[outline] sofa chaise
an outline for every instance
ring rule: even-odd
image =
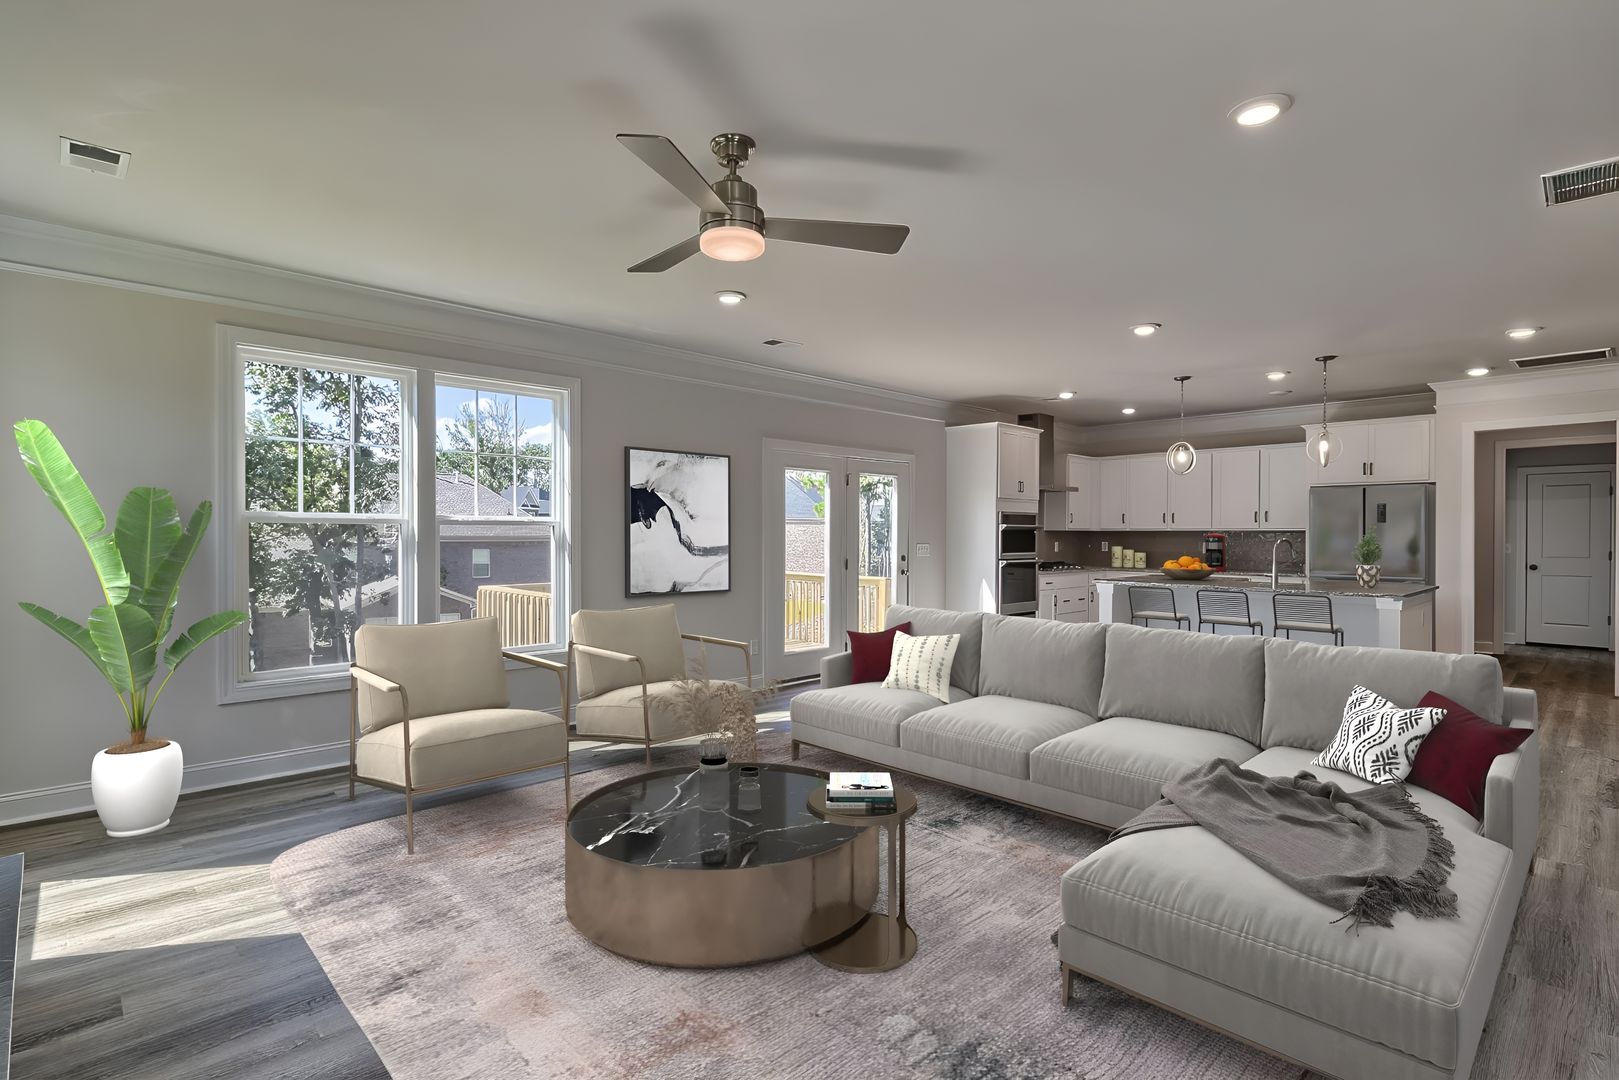
[[[812,745],[1110,829],[1156,801],[1163,783],[1206,761],[1226,757],[1266,775],[1292,776],[1332,740],[1350,690],[1359,683],[1408,706],[1433,689],[1496,723],[1535,727],[1534,692],[1504,686],[1493,657],[1315,645],[1304,642],[895,607],[887,625],[910,621],[913,634],[961,634],[951,674],[950,702],[873,683],[851,684],[848,653],[825,659],[820,688],[797,695],[791,705],[793,746]],[[1489,769],[1482,822],[1438,795],[1412,785],[1409,793],[1454,844],[1459,920],[1419,920],[1402,913],[1391,927],[1346,932],[1336,912],[1291,890],[1206,831],[1195,827],[1134,834],[1104,846],[1069,869],[1060,884],[1063,921],[1057,940],[1066,1003],[1075,973],[1100,980],[1319,1072],[1349,1080],[1467,1080],[1530,864],[1538,828],[1538,734]],[[1317,768],[1311,771],[1352,791],[1368,784],[1349,774]]]

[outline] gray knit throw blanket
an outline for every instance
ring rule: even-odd
[[[1351,930],[1368,923],[1387,927],[1398,910],[1429,918],[1458,918],[1457,897],[1445,884],[1454,865],[1454,848],[1437,823],[1417,806],[1402,785],[1378,785],[1351,794],[1304,771],[1291,778],[1267,777],[1220,758],[1163,786],[1162,799],[1113,833],[1113,838],[1150,830],[1199,824],[1288,886],[1342,913]]]

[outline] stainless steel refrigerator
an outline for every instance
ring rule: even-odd
[[[1362,486],[1312,486],[1309,496],[1309,526],[1307,536],[1307,573],[1316,578],[1353,578],[1356,542],[1367,532],[1374,534],[1382,544],[1381,578],[1392,581],[1434,583],[1434,484],[1393,484]]]

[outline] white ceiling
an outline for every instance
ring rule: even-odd
[[[1619,5],[1581,0],[1370,0],[1333,4],[1273,0],[973,3],[905,0],[797,4],[171,0],[135,4],[57,0],[7,6],[0,32],[0,210],[821,374],[1019,411],[1066,387],[1080,396],[1046,406],[1076,424],[1116,420],[1127,402],[1144,418],[1173,412],[1174,374],[1188,373],[1191,413],[1298,403],[1319,391],[1316,353],[1342,353],[1332,372],[1335,397],[1403,391],[1511,356],[1619,343],[1619,195],[1547,210],[1538,191],[1540,173],[1619,154]],[[746,172],[769,215],[905,222],[914,228],[904,251],[891,257],[777,243],[757,262],[730,266],[696,258],[662,275],[627,275],[623,268],[694,232],[697,212],[612,139],[617,131],[667,133],[713,178],[708,138],[729,129],[755,136],[760,154]],[[59,166],[60,134],[134,151],[122,182]],[[1240,130],[1225,119],[1235,102],[1271,90],[1294,94],[1296,106],[1268,129]],[[1268,397],[1263,371],[1291,368],[1292,397]],[[1550,328],[1524,348],[1501,334],[1520,323]],[[722,287],[748,292],[746,305],[722,311],[711,298]],[[1166,324],[1151,340],[1126,333],[1140,320]],[[805,343],[787,354],[760,345],[771,336]]]

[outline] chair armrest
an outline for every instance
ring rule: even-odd
[[[643,663],[642,659],[638,656],[606,649],[581,643],[575,642],[571,645],[575,650],[606,659],[627,662]]]
[[[820,664],[820,684],[822,688],[845,686],[852,684],[852,653],[844,652],[823,657]]]
[[[502,650],[502,657],[527,665],[548,670],[556,674],[559,680],[560,690],[561,715],[565,726],[569,723],[570,703],[569,684],[568,680],[569,668],[565,664],[513,650]]]
[[[1480,831],[1483,836],[1507,846],[1512,852],[1512,866],[1515,873],[1527,873],[1537,840],[1539,822],[1540,756],[1539,735],[1536,731],[1512,753],[1499,755],[1492,763],[1486,777],[1483,821]],[[1512,727],[1532,727],[1530,722],[1514,721]]]
[[[747,687],[751,690],[753,683],[751,664],[751,651],[747,642],[689,633],[681,633],[682,639],[701,643],[734,648],[740,650],[743,654],[746,670]]]
[[[356,665],[351,665],[349,671],[354,678],[381,692],[388,693],[399,693],[403,695],[403,687],[399,684],[386,679],[375,673]]]

